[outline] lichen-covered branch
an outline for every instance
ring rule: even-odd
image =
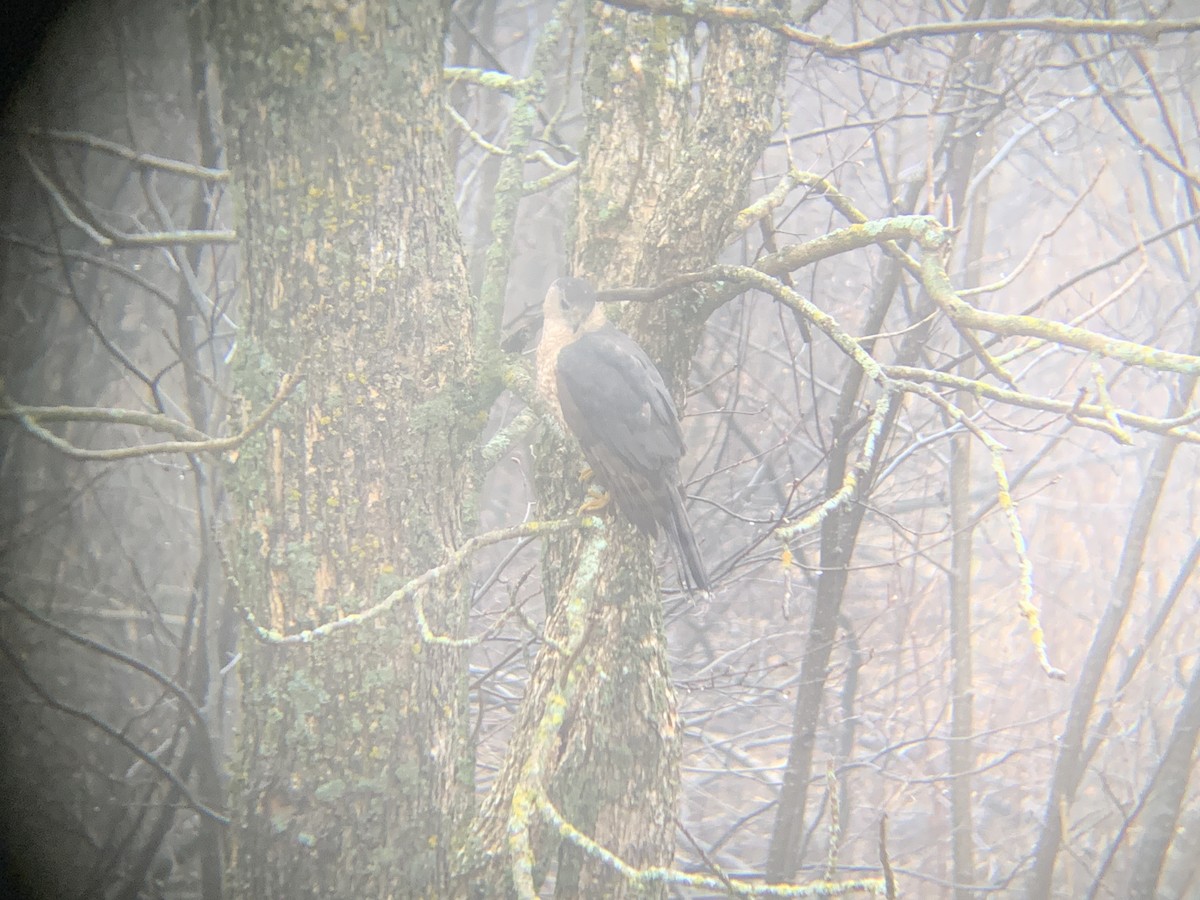
[[[938,22],[903,27],[862,40],[845,43],[804,30],[788,22],[783,15],[770,8],[755,8],[702,0],[606,0],[607,4],[627,10],[697,19],[710,23],[752,23],[828,57],[848,57],[891,48],[909,41],[969,34],[1036,32],[1064,35],[1123,36],[1155,41],[1164,34],[1200,32],[1200,19],[1085,19],[1061,17],[1021,17]]]
[[[545,95],[545,74],[550,68],[551,58],[556,49],[569,4],[564,2],[559,4],[539,36],[530,75],[514,83],[513,90],[514,101],[509,121],[509,133],[503,161],[497,178],[491,227],[493,238],[487,251],[483,282],[480,289],[478,325],[480,347],[489,348],[499,343],[503,303],[511,256],[510,250],[514,234],[519,203],[531,188],[524,183],[523,174],[525,159],[532,141],[538,108]],[[555,180],[563,175],[555,171]]]
[[[663,884],[709,891],[729,892],[738,897],[777,897],[792,898],[837,897],[863,893],[878,895],[884,891],[884,878],[875,878],[841,880],[825,879],[807,884],[761,883],[728,877],[722,878],[709,875],[683,872],[678,870],[656,866],[641,868],[631,865],[606,848],[596,843],[568,822],[542,792],[532,797],[537,810],[563,837],[592,857],[604,863],[629,881],[641,885]]]
[[[525,87],[525,80],[503,72],[475,67],[448,66],[443,69],[443,76],[450,83],[464,82],[478,85],[490,89],[512,94],[516,94]]]
[[[420,592],[466,566],[478,551],[486,547],[506,541],[551,534],[579,524],[576,519],[561,519],[545,521],[532,521],[478,535],[468,540],[458,549],[450,554],[446,562],[432,568],[413,578],[378,602],[360,611],[348,614],[315,627],[288,634],[260,625],[251,611],[247,611],[247,620],[257,638],[264,643],[276,645],[303,645],[327,637],[349,628],[359,626],[388,612],[404,601],[417,599]],[[457,647],[468,647],[480,642],[483,638],[461,638],[433,633],[419,602],[414,602],[414,608],[424,642]]]
[[[926,254],[922,261],[923,286],[956,323],[964,327],[981,329],[1002,336],[1015,337],[1019,336],[1040,338],[1048,342],[1083,350],[1142,367],[1191,375],[1200,374],[1200,357],[1155,348],[1147,345],[1099,334],[1091,331],[1040,317],[995,313],[973,307],[955,293],[944,268],[933,254]]]
[[[1153,417],[1132,410],[1113,408],[1109,410],[1102,404],[1084,403],[1082,397],[1073,402],[1064,401],[1000,387],[981,380],[972,379],[937,370],[903,366],[884,366],[883,371],[889,378],[915,382],[925,382],[959,390],[968,390],[978,397],[994,400],[1011,405],[1069,416],[1081,426],[1105,431],[1101,423],[1112,415],[1125,425],[1143,431],[1167,435],[1192,443],[1200,443],[1200,433],[1187,427],[1200,419],[1200,409],[1179,417]]]
[[[870,421],[857,464],[847,472],[840,488],[810,513],[798,521],[782,525],[775,530],[775,536],[785,543],[817,527],[834,510],[853,499],[858,494],[862,479],[866,474],[875,453],[876,445],[881,435],[892,400],[893,393],[889,391],[882,394],[871,415]]]
[[[1005,517],[1018,561],[1019,575],[1018,608],[1029,625],[1030,639],[1045,675],[1057,680],[1065,680],[1065,673],[1050,663],[1047,652],[1038,609],[1033,599],[1032,568],[1019,519],[1017,515],[1003,458],[1005,448],[979,426],[957,406],[924,385],[897,382],[897,388],[918,394],[943,409],[951,419],[981,441],[990,454],[993,472],[997,482],[997,501]]]

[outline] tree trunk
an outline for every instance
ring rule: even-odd
[[[727,223],[745,196],[751,172],[773,130],[772,106],[783,71],[783,44],[777,37],[754,27],[713,26],[699,82],[700,107],[691,109],[696,51],[691,23],[679,18],[632,14],[597,4],[589,19],[583,106],[588,119],[575,222],[574,274],[589,277],[601,288],[649,286],[673,274],[712,264],[727,237]],[[476,885],[509,878],[524,862],[499,851],[512,833],[510,812],[528,790],[544,791],[569,825],[636,868],[668,865],[673,857],[681,743],[652,545],[618,516],[605,527],[605,547],[592,583],[579,565],[579,540],[571,537],[549,543],[545,579],[552,612],[546,633],[556,641],[539,654],[504,767],[481,815],[481,848],[493,854],[493,867]],[[681,402],[691,359],[705,327],[698,301],[632,308],[620,321],[654,358]],[[566,839],[558,849],[556,896],[662,896],[663,885],[620,876],[609,862]],[[575,478],[583,462],[549,439],[539,451],[538,494],[544,518],[552,508],[578,502]],[[535,882],[549,869],[548,848],[558,837],[558,829],[533,841]],[[581,618],[572,602],[580,585],[594,583],[594,598]],[[552,747],[537,740],[537,724],[554,729]],[[556,700],[567,706],[559,718],[552,714]]]
[[[1112,590],[1112,600],[1096,627],[1072,697],[1070,711],[1060,738],[1040,833],[1035,848],[1027,886],[1028,897],[1050,896],[1053,886],[1053,876],[1070,810],[1086,768],[1084,744],[1100,687],[1122,627],[1134,600],[1152,526],[1179,443],[1162,437],[1155,448],[1142,482],[1142,487],[1130,517],[1130,526],[1125,540]],[[1187,408],[1196,384],[1196,378],[1186,378],[1181,386],[1178,398],[1171,403],[1171,414],[1178,415]]]
[[[590,19],[583,102],[588,121],[575,221],[574,270],[607,287],[652,285],[671,275],[713,264],[728,237],[728,222],[746,196],[752,167],[760,158],[773,131],[772,107],[783,75],[784,43],[760,28],[713,26],[698,79],[700,103],[692,110],[694,84],[682,74],[692,72],[697,57],[693,24],[683,19],[632,14],[598,5]],[[590,835],[609,848],[654,847],[658,864],[668,864],[673,856],[681,742],[662,626],[661,601],[648,544],[621,522],[614,529],[614,550],[602,562],[602,582],[619,588],[608,599],[614,603],[620,638],[606,651],[622,662],[626,677],[661,699],[658,709],[629,709],[627,688],[614,678],[594,679],[596,690],[581,703],[580,717],[607,735],[604,744],[594,744],[583,729],[564,739],[567,747],[584,765],[561,767],[556,784],[566,803],[588,814],[596,798],[602,801]],[[687,375],[705,325],[699,302],[676,301],[632,307],[620,320],[656,360],[682,408]],[[640,766],[659,770],[663,777],[657,790],[640,793],[625,771],[626,747],[657,755],[643,759]],[[564,844],[564,857],[582,870],[578,883],[581,895],[607,874],[604,863]],[[635,801],[623,811],[608,799],[623,796]]]
[[[237,522],[228,543],[242,603],[262,626],[288,635],[376,604],[408,578],[441,561],[471,525],[464,512],[472,485],[468,465],[476,435],[457,428],[461,385],[473,361],[473,324],[444,148],[441,76],[445,5],[434,0],[388,4],[309,3],[299,8],[254,0],[220,0],[212,6],[222,61],[231,161],[241,188],[246,261],[245,300],[235,366],[240,393],[258,407],[284,372],[299,370],[305,381],[260,438],[241,449],[234,487]],[[243,708],[233,792],[232,887],[236,897],[365,897],[438,895],[444,888],[449,848],[469,809],[471,794],[464,651],[423,641],[409,604],[310,644],[277,647],[246,637],[241,668]],[[419,597],[434,632],[457,634],[464,626],[468,606],[461,584],[446,582]]]
[[[1158,886],[1168,851],[1178,835],[1177,827],[1193,770],[1193,760],[1200,728],[1200,663],[1196,663],[1158,771],[1154,773],[1148,799],[1141,816],[1143,823],[1142,834],[1134,854],[1128,896],[1133,900],[1150,900],[1161,895]]]

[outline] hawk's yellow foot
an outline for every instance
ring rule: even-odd
[[[588,490],[587,497],[577,510],[577,515],[583,515],[587,513],[603,510],[609,506],[611,498],[608,492],[593,487]]]

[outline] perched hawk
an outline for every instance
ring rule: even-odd
[[[545,297],[543,333],[537,349],[537,387],[579,443],[588,462],[621,511],[640,531],[656,537],[661,526],[670,542],[689,592],[708,591],[710,586],[684,505],[678,465],[685,449],[676,408],[661,375],[642,348],[631,337],[607,322],[592,285],[580,278],[560,278],[551,285]]]

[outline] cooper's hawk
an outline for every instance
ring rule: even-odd
[[[662,377],[643,349],[631,337],[607,322],[592,285],[581,278],[560,278],[551,285],[545,297],[543,333],[537,349],[538,388],[579,443],[589,463],[621,511],[640,531],[656,537],[660,526],[666,534],[689,592],[708,591],[710,586],[684,505],[678,464],[685,450],[676,408]]]

